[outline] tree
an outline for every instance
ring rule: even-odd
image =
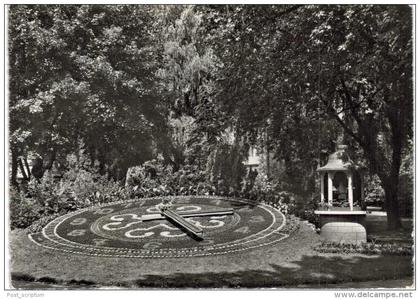
[[[12,183],[15,179],[18,158],[37,151],[43,161],[42,170],[48,169],[57,156],[76,151],[81,143],[93,160],[99,160],[101,173],[107,172],[117,178],[123,178],[126,168],[151,158],[156,147],[165,148],[164,140],[167,133],[166,106],[155,89],[156,55],[150,7],[142,6],[37,5],[33,6],[18,5],[9,7],[10,107],[10,121],[12,164]]]
[[[337,6],[311,6],[294,7],[280,6],[268,11],[261,7],[236,7],[233,14],[236,20],[231,30],[232,38],[239,46],[232,46],[235,54],[242,63],[233,62],[227,76],[225,94],[233,95],[225,101],[244,126],[245,131],[251,132],[264,126],[267,119],[271,119],[272,140],[279,140],[277,148],[286,141],[290,147],[285,156],[291,156],[294,148],[304,150],[298,153],[298,158],[304,157],[309,147],[315,148],[313,141],[316,137],[317,119],[322,121],[325,129],[333,120],[361,150],[373,174],[378,174],[385,193],[389,228],[400,228],[398,200],[399,172],[402,154],[412,136],[412,19],[411,8],[407,6],[381,6],[373,5]],[[300,134],[296,134],[301,128],[305,128]]]
[[[161,11],[157,18],[157,26],[161,28],[159,33],[161,49],[160,66],[158,74],[162,94],[164,94],[173,119],[178,119],[178,123],[183,120],[183,116],[192,117],[193,123],[186,122],[184,126],[190,126],[192,130],[189,135],[189,139],[179,150],[189,159],[189,163],[195,163],[202,167],[206,165],[205,161],[208,157],[209,152],[217,145],[225,128],[223,120],[224,115],[213,102],[217,93],[216,78],[222,65],[219,59],[214,53],[212,45],[205,42],[202,20],[203,15],[193,6],[168,6]],[[180,158],[178,164],[183,163]]]
[[[32,151],[38,152],[43,160],[41,170],[48,168],[57,157],[76,150],[82,144],[93,160],[99,160],[101,172],[121,173],[129,166],[137,164],[161,152],[167,162],[179,168],[183,158],[171,135],[170,120],[186,114],[195,120],[187,148],[193,158],[201,154],[199,161],[189,161],[203,166],[202,160],[223,141],[223,135],[229,128],[236,138],[236,143],[258,144],[285,162],[287,174],[294,189],[311,193],[314,188],[314,171],[320,162],[321,152],[330,151],[334,140],[343,133],[357,155],[369,164],[371,174],[378,176],[384,189],[389,228],[401,227],[398,207],[399,181],[403,156],[410,157],[413,118],[412,73],[412,9],[408,6],[386,5],[282,5],[250,6],[234,5],[186,6],[84,6],[77,5],[55,6],[19,6],[10,7],[9,41],[10,81],[10,136],[13,183],[18,167],[25,169],[25,156]]]
[[[311,13],[316,24],[311,33],[310,39],[320,58],[322,65],[319,76],[321,90],[318,95],[327,113],[340,124],[346,134],[361,147],[372,172],[378,175],[385,192],[385,204],[388,220],[388,226],[393,229],[401,227],[398,200],[399,178],[402,155],[412,136],[413,87],[412,82],[412,9],[408,6],[378,6],[341,6],[318,10]],[[311,76],[314,82],[317,76]]]
[[[317,101],[308,102],[314,95],[307,89],[306,82],[302,82],[300,64],[289,64],[299,59],[296,55],[304,46],[300,43],[294,43],[294,35],[299,29],[288,25],[296,16],[300,8],[299,5],[271,6],[213,6],[205,9],[205,25],[210,36],[207,42],[217,45],[215,53],[221,58],[224,68],[218,81],[221,91],[218,95],[217,102],[230,117],[229,121],[241,137],[245,143],[258,145],[266,151],[273,152],[277,159],[285,162],[286,172],[281,180],[290,186],[292,190],[306,197],[310,196],[314,191],[315,170],[318,165],[320,152],[328,148],[331,142],[338,134],[337,125],[329,119],[322,118]]]

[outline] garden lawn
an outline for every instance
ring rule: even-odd
[[[379,256],[326,254],[316,253],[312,248],[319,243],[319,236],[305,223],[301,221],[299,229],[288,238],[273,246],[226,255],[207,257],[157,259],[113,258],[66,254],[39,247],[29,240],[25,231],[15,230],[10,235],[12,284],[17,288],[41,289],[46,288],[85,288],[108,287],[139,288],[194,288],[233,287],[284,287],[288,288],[303,287],[338,287],[342,284],[371,281],[368,287],[380,287],[384,280],[400,281],[395,286],[401,287],[401,283],[411,286],[413,277],[412,256]]]

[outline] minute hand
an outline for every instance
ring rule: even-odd
[[[207,211],[191,212],[186,211],[182,212],[178,212],[176,213],[185,218],[193,217],[212,216],[218,216],[229,215],[233,214],[234,210],[230,208],[228,209],[211,210]],[[161,220],[166,218],[161,214],[149,214],[147,215],[142,215],[141,218],[142,221]]]

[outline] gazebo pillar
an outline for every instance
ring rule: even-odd
[[[328,205],[331,206],[332,206],[333,198],[333,172],[328,172]]]
[[[324,204],[325,200],[324,190],[325,186],[324,185],[324,181],[325,173],[321,173],[320,187],[321,203],[322,204]]]
[[[364,202],[364,196],[365,198],[364,191],[364,178],[363,173],[361,176],[360,174],[360,179],[361,185],[360,183],[361,194],[360,199],[361,197],[361,203],[363,206]]]
[[[350,210],[353,211],[353,190],[352,173],[350,172],[347,173],[348,185],[348,198]]]

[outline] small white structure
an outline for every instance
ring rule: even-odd
[[[324,206],[327,200],[327,206],[330,210],[334,205],[334,201],[341,200],[346,200],[348,203],[348,207],[350,211],[354,211],[354,200],[355,178],[359,179],[358,188],[357,192],[361,195],[357,197],[359,202],[364,202],[363,187],[363,179],[355,168],[354,164],[350,159],[346,153],[347,146],[343,145],[339,145],[336,152],[330,155],[326,165],[317,169],[321,176],[320,188],[321,196],[321,205]],[[346,208],[346,205],[342,206]]]
[[[357,170],[354,164],[350,159],[346,152],[347,146],[343,145],[339,145],[336,152],[330,155],[327,164],[317,169],[321,176],[320,184],[321,200],[321,204],[319,209],[314,212],[320,216],[321,228],[321,235],[325,240],[333,242],[359,243],[366,242],[367,236],[365,226],[365,219],[366,213],[361,207],[364,199],[363,190],[363,178]],[[355,207],[355,193],[357,196],[357,204]]]

